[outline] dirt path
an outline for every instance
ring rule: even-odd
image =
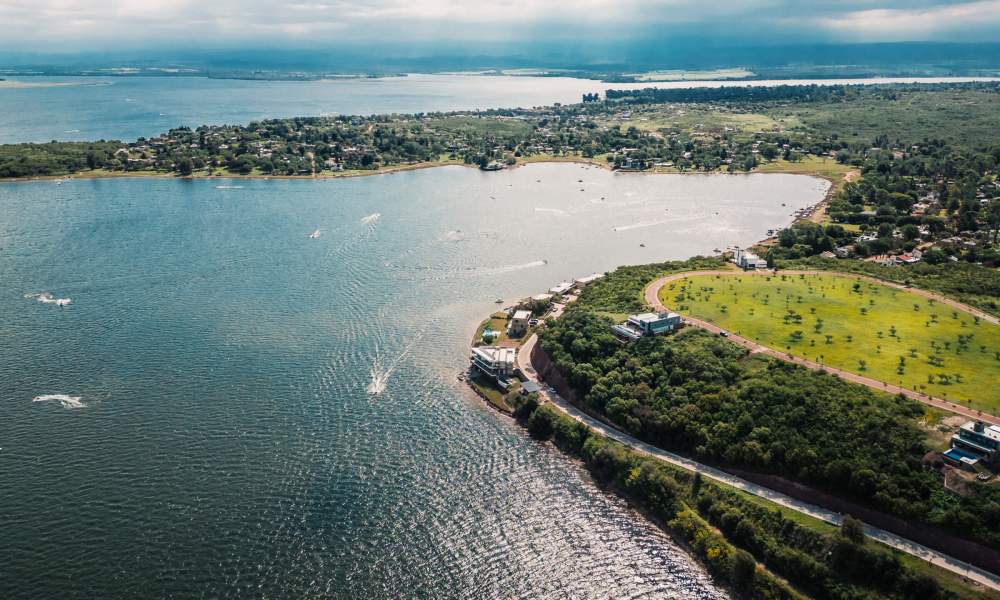
[[[764,354],[818,371],[822,370],[845,380],[889,393],[902,395],[936,408],[992,424],[1000,425],[1000,417],[912,390],[847,371],[825,365],[776,350],[730,332],[726,331],[729,340],[756,353]],[[879,284],[917,294],[973,315],[993,324],[1000,324],[1000,319],[972,307],[931,292],[917,289],[863,275],[843,274],[824,271],[780,271],[782,275],[835,275]],[[668,283],[693,276],[706,275],[710,276],[743,274],[761,276],[775,275],[772,271],[758,271],[742,272],[730,270],[698,271],[677,273],[657,279],[646,287],[644,294],[645,302],[658,311],[668,310],[659,300],[659,291]],[[705,321],[685,315],[684,322],[717,334],[722,333],[724,329]]]

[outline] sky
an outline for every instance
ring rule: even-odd
[[[0,5],[0,50],[64,52],[151,47],[220,47],[259,46],[304,48],[342,45],[421,44],[513,45],[537,40],[588,42],[634,39],[687,38],[726,39],[736,43],[942,41],[981,42],[1000,41],[1000,0],[583,0],[1,0]]]

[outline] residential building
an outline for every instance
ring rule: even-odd
[[[555,295],[562,295],[568,292],[573,289],[575,283],[571,282],[564,281],[549,289],[549,292]]]
[[[681,323],[681,316],[672,312],[646,313],[629,316],[625,323],[616,325],[611,328],[612,333],[628,341],[634,341],[646,336],[653,336],[668,333],[678,328]]]
[[[736,265],[745,270],[749,270],[767,267],[766,261],[751,251],[738,248],[735,248],[733,256],[733,261]]]
[[[506,380],[513,376],[516,362],[516,349],[512,348],[492,347],[473,347],[470,359],[472,369],[495,380],[502,385],[506,383]]]
[[[547,293],[542,293],[531,297],[532,300],[536,302],[544,302],[551,301],[555,295]]]
[[[1000,426],[985,424],[981,421],[971,421],[962,425],[958,432],[951,437],[951,446],[972,454],[980,458],[985,462],[993,464],[1000,464]]]
[[[529,322],[532,317],[531,311],[525,310],[519,310],[515,312],[510,320],[508,327],[508,335],[511,337],[521,337],[526,334],[529,327]]]

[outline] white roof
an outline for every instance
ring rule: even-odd
[[[553,294],[543,293],[532,296],[532,300],[539,301],[545,301],[553,299]]]
[[[482,358],[487,361],[494,364],[513,364],[516,356],[516,349],[512,348],[490,347],[474,347],[472,350],[474,354],[478,354]]]
[[[531,318],[532,313],[527,310],[519,310],[514,313],[513,319],[518,320],[527,320]]]
[[[562,294],[572,289],[574,285],[573,282],[569,282],[563,281],[550,289],[549,291],[555,294]]]

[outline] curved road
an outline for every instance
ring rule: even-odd
[[[542,384],[530,359],[537,337],[534,333],[519,349],[516,359],[518,366],[528,379],[540,385],[542,399],[572,418],[588,426],[592,431],[654,458],[690,471],[701,473],[705,477],[765,499],[779,505],[813,517],[839,527],[842,518],[840,514],[806,502],[801,501],[693,460],[650,445],[585,413],[560,396],[552,389]],[[918,557],[947,570],[994,590],[1000,591],[1000,577],[989,572],[889,532],[865,524],[865,532],[868,536],[902,552]]]
[[[748,349],[753,353],[764,354],[815,370],[821,370],[848,381],[893,394],[901,394],[930,406],[991,424],[1000,425],[1000,417],[906,388],[812,361],[776,350],[735,334],[706,321],[684,315],[684,322],[717,334],[726,331],[729,340]],[[862,275],[852,275],[823,271],[799,271],[787,270],[780,273],[790,275],[835,275],[883,285],[916,294],[968,313],[990,323],[1000,324],[1000,319],[972,307],[934,293]],[[676,273],[657,279],[647,286],[644,292],[645,301],[656,311],[669,310],[659,301],[659,291],[668,283],[693,276],[774,275],[772,271],[709,270]]]

